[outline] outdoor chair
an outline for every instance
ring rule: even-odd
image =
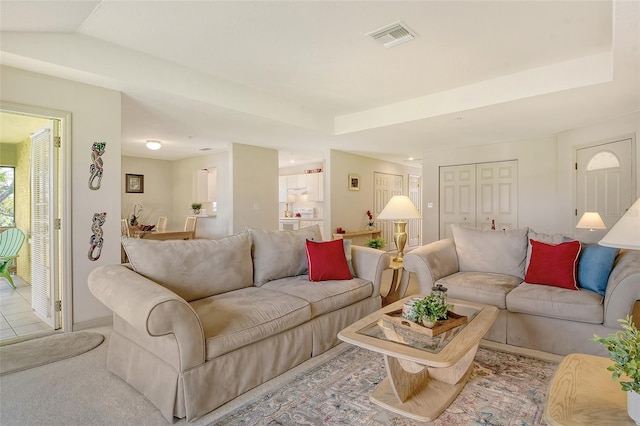
[[[19,228],[10,228],[0,234],[0,278],[4,278],[7,279],[11,286],[15,289],[14,283],[9,271],[9,269],[14,260],[18,257],[18,253],[25,240],[25,235]]]

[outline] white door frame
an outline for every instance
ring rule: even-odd
[[[60,193],[61,225],[60,242],[61,246],[60,261],[61,296],[62,310],[62,331],[67,332],[72,331],[73,323],[73,310],[72,299],[73,279],[71,258],[72,249],[71,230],[71,113],[33,106],[0,101],[0,110],[10,113],[38,116],[47,119],[55,119],[60,120],[60,128],[61,145],[59,153],[60,167],[59,172],[61,177],[60,182]]]

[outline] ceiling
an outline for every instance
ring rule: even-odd
[[[255,1],[64,1],[46,2],[0,1],[1,63],[122,91],[122,154],[162,159],[177,159],[225,149],[233,142],[270,147],[282,151],[282,162],[288,162],[292,154],[310,160],[322,157],[330,147],[406,163],[409,156],[420,158],[432,150],[542,137],[640,110],[640,2],[632,1]],[[400,20],[418,35],[414,40],[388,49],[364,34]],[[162,150],[152,152],[143,147],[146,139],[162,140]]]

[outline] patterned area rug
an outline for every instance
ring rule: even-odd
[[[216,421],[216,425],[370,425],[424,425],[388,411],[369,401],[369,396],[377,384],[386,377],[382,355],[356,347],[350,347],[345,351],[323,364],[298,376],[288,384],[275,391],[263,395]],[[519,425],[545,425],[542,415],[548,384],[557,367],[556,363],[481,347],[477,353],[470,379],[461,393],[443,414],[432,425]]]

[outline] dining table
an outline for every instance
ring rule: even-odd
[[[158,230],[144,231],[137,229],[131,229],[130,233],[132,237],[144,239],[165,240],[186,240],[195,238],[195,231],[175,230]]]

